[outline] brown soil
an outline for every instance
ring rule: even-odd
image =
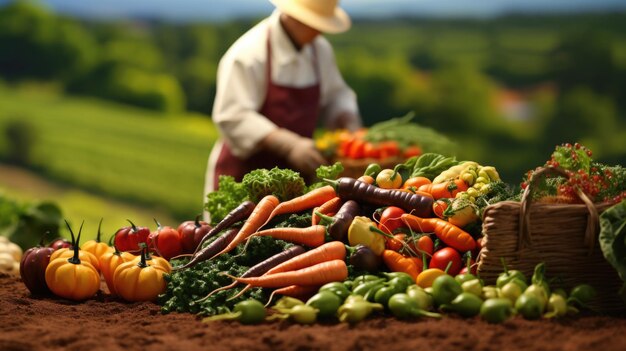
[[[413,321],[401,321],[388,317],[375,317],[354,326],[337,323],[317,324],[309,326],[296,325],[285,321],[246,326],[235,322],[217,322],[207,325],[191,314],[177,314],[161,315],[159,306],[152,303],[126,303],[101,293],[93,299],[80,303],[49,297],[32,297],[19,278],[0,274],[0,351],[24,350],[34,351],[43,350],[149,350],[153,351],[168,350],[366,350],[485,350],[626,350],[626,318],[591,315],[584,315],[558,320],[527,321],[517,316],[499,325],[491,325],[477,318],[469,319],[448,316],[441,320],[420,319]]]

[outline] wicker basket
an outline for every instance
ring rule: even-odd
[[[361,159],[339,158],[336,159],[332,162],[341,162],[344,168],[344,170],[340,176],[347,177],[357,178],[362,176],[368,165],[372,163],[376,163],[380,165],[382,169],[395,167],[397,164],[402,163],[407,160],[397,157],[390,157],[383,159],[365,158]]]
[[[536,264],[545,261],[547,278],[557,278],[550,286],[559,286],[569,291],[573,286],[584,283],[590,284],[597,290],[598,296],[590,305],[592,309],[605,313],[621,313],[626,311],[626,306],[617,294],[622,284],[617,273],[604,257],[598,244],[599,222],[599,213],[608,208],[609,204],[593,204],[581,190],[578,195],[585,204],[559,204],[531,203],[531,195],[535,178],[548,173],[555,173],[567,177],[564,171],[553,168],[543,168],[534,173],[528,186],[523,194],[521,202],[505,201],[486,207],[483,217],[483,247],[479,255],[478,272],[487,284],[493,284],[503,270],[501,258],[505,260],[508,268],[520,270],[530,279]]]

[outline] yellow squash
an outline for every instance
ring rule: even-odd
[[[112,252],[107,252],[102,255],[99,260],[101,272],[104,278],[108,288],[111,294],[117,294],[113,281],[114,274],[117,267],[126,262],[132,261],[136,256],[128,252],[119,252],[117,249]]]
[[[134,302],[141,301],[152,301],[156,300],[157,296],[165,291],[166,287],[164,276],[167,272],[161,265],[150,265],[146,263],[145,247],[141,254],[139,264],[135,260],[120,264],[115,271],[113,281],[117,294],[125,300]]]
[[[100,278],[98,270],[89,262],[85,260],[81,261],[79,253],[80,230],[78,237],[74,241],[74,235],[66,220],[67,225],[70,230],[74,244],[73,256],[69,258],[63,257],[58,257],[50,260],[45,272],[45,279],[46,283],[52,292],[56,295],[65,298],[78,301],[88,299],[98,292],[100,285]]]

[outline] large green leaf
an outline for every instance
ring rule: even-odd
[[[600,232],[599,239],[601,248],[605,257],[617,271],[621,279],[625,282],[619,294],[626,303],[626,200],[623,200],[622,202],[611,207],[601,214],[600,219]]]

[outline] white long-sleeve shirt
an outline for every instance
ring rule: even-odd
[[[351,113],[355,118],[347,122],[348,129],[355,129],[361,126],[355,93],[344,81],[337,67],[333,51],[329,42],[321,35],[317,36],[313,42],[305,46],[299,52],[295,47],[282,27],[279,20],[280,13],[276,10],[272,15],[262,21],[247,32],[234,43],[220,60],[217,75],[217,90],[212,117],[224,140],[236,156],[244,158],[255,152],[255,146],[271,132],[279,127],[258,112],[264,103],[267,88],[266,75],[267,47],[267,37],[269,28],[271,48],[271,79],[275,84],[294,87],[307,87],[317,83],[312,45],[314,45],[319,68],[320,92],[320,119],[326,125],[333,125],[333,119],[343,113]]]

